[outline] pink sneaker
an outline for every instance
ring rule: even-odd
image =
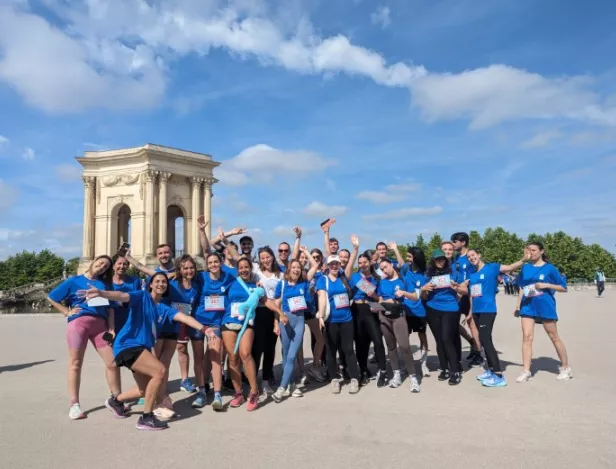
[[[230,401],[230,407],[234,408],[238,408],[239,407],[246,402],[246,401],[242,393],[237,393],[234,398]]]
[[[251,393],[248,398],[247,411],[251,412],[257,409],[259,405],[259,401],[258,400],[259,394],[257,393]]]

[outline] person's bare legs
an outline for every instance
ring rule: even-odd
[[[222,340],[218,340],[214,346],[209,340],[208,343],[206,352],[206,357],[210,358],[205,360],[210,362],[212,378],[214,388],[214,392],[220,393],[222,388],[222,365],[221,361],[222,353]]]
[[[156,399],[165,380],[166,372],[164,365],[148,351],[144,350],[132,366],[132,370],[137,386],[132,388],[128,391],[120,394],[117,398],[120,402],[132,402],[144,396],[144,413],[149,413],[153,412]]]
[[[82,347],[84,348],[74,349],[69,348],[68,372],[67,379],[69,398],[69,405],[79,403],[79,396],[81,377],[81,373],[86,347]]]
[[[523,337],[522,344],[522,351],[523,365],[524,371],[530,371],[532,356],[532,347],[534,336],[534,332],[535,322],[534,318],[530,318],[522,317],[521,320],[522,333]]]
[[[195,381],[196,385],[200,388],[205,388],[204,358],[205,354],[204,349],[204,341],[198,341],[194,340],[191,341],[193,354],[194,365]]]
[[[238,334],[236,331],[223,331],[222,336],[224,347],[225,348],[228,362],[228,370],[236,395],[242,393],[242,381],[240,367],[240,357],[234,353],[234,350]]]
[[[241,339],[239,350],[240,359],[241,359],[245,373],[249,382],[251,394],[258,394],[257,374],[256,367],[252,354],[252,346],[254,338],[254,329],[248,328],[244,333]]]
[[[557,325],[557,321],[544,321],[543,325],[544,329],[548,335],[552,342],[555,348],[557,354],[561,362],[562,368],[567,368],[569,367],[567,351],[564,343],[558,334]]]
[[[112,348],[107,345],[96,349],[99,355],[102,359],[105,365],[105,371],[106,377],[110,391],[114,396],[118,396],[121,392],[121,378],[120,369],[116,365],[114,361],[113,352]]]
[[[176,340],[168,339],[162,339],[157,341],[156,347],[158,360],[162,363],[165,369],[165,375],[163,383],[159,390],[158,400],[158,404],[162,404],[166,397],[170,398],[167,393],[167,386],[169,375],[169,370],[172,359],[176,349]]]
[[[481,352],[482,348],[481,347],[481,343],[479,337],[479,332],[473,317],[471,316],[467,318],[467,323],[469,326],[474,343],[475,349],[477,352]]]
[[[187,343],[182,343],[178,342],[176,348],[178,356],[178,362],[180,370],[181,376],[182,381],[188,379],[189,377],[190,357],[188,353],[188,348]]]

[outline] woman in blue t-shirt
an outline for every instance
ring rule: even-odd
[[[132,371],[137,386],[119,395],[110,397],[104,405],[118,417],[127,417],[124,403],[136,401],[141,397],[145,398],[143,414],[136,423],[139,430],[161,430],[167,428],[167,424],[158,420],[153,414],[154,402],[164,386],[167,368],[151,352],[156,340],[158,329],[165,323],[179,322],[208,334],[208,340],[218,341],[217,336],[191,317],[166,305],[161,301],[169,295],[167,274],[160,272],[153,274],[148,286],[148,291],[134,291],[129,293],[116,291],[105,291],[94,287],[78,292],[81,296],[89,301],[95,298],[100,298],[129,304],[130,310],[126,323],[115,338],[113,346],[113,354],[117,365],[126,367]]]
[[[126,274],[127,271],[130,265],[128,261],[124,256],[116,255],[113,259],[113,268],[112,289],[116,291],[128,292],[142,290],[142,279],[138,277],[134,277]],[[114,308],[114,328],[116,335],[124,325],[128,316],[129,309],[127,304],[118,303]]]
[[[521,317],[523,338],[522,350],[524,371],[519,376],[516,381],[520,383],[527,381],[533,376],[530,370],[532,355],[532,346],[534,335],[534,327],[536,323],[542,324],[554,346],[561,363],[557,379],[561,381],[572,379],[572,373],[565,346],[558,333],[557,325],[558,317],[556,309],[555,292],[567,293],[567,287],[556,267],[549,263],[542,243],[534,242],[527,245],[530,258],[530,262],[524,265],[519,274],[516,281],[521,291],[516,312]]]
[[[460,312],[457,298],[458,294],[466,294],[468,290],[465,285],[460,283],[460,277],[458,273],[452,271],[449,260],[443,250],[435,249],[432,253],[432,258],[426,272],[426,283],[421,289],[422,298],[425,302],[427,314],[427,321],[436,341],[438,357],[441,371],[438,377],[439,381],[449,380],[449,385],[456,385],[460,383],[462,378],[461,353],[458,349],[459,339]]]
[[[316,286],[318,297],[319,311],[317,315],[321,328],[325,328],[325,333],[327,349],[327,363],[332,393],[339,394],[341,390],[341,379],[338,379],[338,371],[336,353],[340,350],[344,356],[348,373],[351,379],[349,393],[354,394],[359,392],[359,372],[353,344],[354,340],[354,327],[352,315],[350,308],[350,289],[346,280],[342,274],[340,259],[338,255],[330,255],[327,259],[328,273],[320,277]]]
[[[277,305],[288,319],[286,323],[279,328],[282,345],[283,372],[279,387],[272,396],[276,402],[280,402],[287,392],[295,397],[302,397],[301,389],[291,389],[293,375],[297,354],[303,343],[304,329],[305,325],[304,314],[309,309],[310,299],[310,292],[309,283],[315,275],[318,265],[314,259],[309,258],[310,266],[309,272],[305,272],[299,260],[293,259],[288,265],[283,279],[278,285],[274,296]],[[303,253],[308,254],[307,250],[303,245],[300,249]]]
[[[106,255],[101,255],[94,259],[84,274],[71,277],[65,280],[48,294],[48,301],[56,310],[67,318],[66,340],[68,345],[69,361],[68,375],[69,403],[69,418],[73,420],[87,418],[81,409],[79,395],[82,365],[88,341],[93,345],[105,364],[107,381],[112,394],[116,395],[120,393],[120,371],[114,364],[112,350],[103,338],[105,332],[114,332],[114,311],[108,302],[88,301],[76,293],[80,290],[86,289],[91,285],[103,290],[112,288],[112,259]]]
[[[469,314],[469,318],[473,317],[478,329],[480,341],[484,349],[488,365],[487,370],[476,378],[486,387],[502,387],[508,385],[502,374],[499,358],[492,339],[492,333],[497,311],[496,304],[496,296],[498,289],[498,281],[499,275],[518,269],[523,265],[524,259],[510,265],[503,265],[496,263],[485,264],[478,249],[469,249],[466,254],[469,262],[475,268],[475,272],[471,273],[466,281],[469,290],[472,303],[472,310]],[[528,258],[526,251],[524,258]]]

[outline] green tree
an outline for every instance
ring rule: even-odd
[[[432,250],[439,249],[441,244],[442,240],[441,236],[437,233],[435,233],[431,238],[428,243],[427,249],[425,253],[427,258],[430,258]]]
[[[416,238],[414,246],[419,248],[423,250],[425,252],[427,251],[428,247],[427,243],[426,243],[422,234],[418,234]]]
[[[80,262],[80,258],[79,257],[75,257],[70,259],[66,262],[66,268],[68,276],[73,275],[77,275],[77,270]]]
[[[30,283],[41,282],[62,276],[64,266],[64,262],[63,258],[54,254],[48,250],[44,250],[39,253],[24,251],[8,258],[0,264],[0,290],[6,290]]]

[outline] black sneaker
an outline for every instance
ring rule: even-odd
[[[377,374],[377,387],[380,388],[387,386],[388,382],[387,373],[385,370],[379,370]]]
[[[163,430],[168,428],[168,423],[159,421],[153,414],[143,414],[138,420],[137,425],[136,423],[136,428],[140,430],[151,430],[149,431]]]
[[[472,359],[478,352],[476,350],[472,349],[471,349],[470,353],[467,355],[466,359],[467,361]]]
[[[468,365],[470,368],[482,366],[484,362],[484,360],[480,353],[476,353],[468,363]]]
[[[129,410],[124,404],[119,401],[113,395],[105,401],[105,406],[111,411],[116,418],[123,419],[129,417]]]
[[[375,375],[368,369],[367,368],[364,372],[364,373],[369,380],[374,380],[376,379],[376,375]]]
[[[448,370],[442,370],[439,375],[438,378],[439,381],[445,381],[449,379],[450,379],[450,374]]]
[[[449,385],[453,385],[452,386],[460,384],[460,383],[462,380],[462,374],[460,373],[454,372],[456,373],[452,373],[450,378],[449,379]]]
[[[366,372],[362,372],[360,378],[359,382],[360,386],[366,386],[369,384],[370,380]]]

